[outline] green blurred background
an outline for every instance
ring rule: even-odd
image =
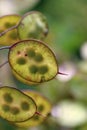
[[[0,82],[1,82],[0,86],[4,85],[8,86],[12,86],[16,87],[20,89],[32,89],[38,91],[48,98],[53,105],[53,110],[52,108],[51,116],[43,123],[37,127],[34,127],[26,129],[18,128],[7,122],[2,119],[0,119],[0,130],[54,130],[87,130],[87,0],[54,0],[56,1],[50,0],[12,0],[14,1],[8,0],[0,0],[0,15],[17,13],[22,15],[29,11],[36,10],[37,10],[43,13],[47,18],[47,19],[49,26],[49,32],[48,36],[45,41],[52,50],[54,51],[59,64],[59,71],[68,74],[67,76],[59,75],[54,79],[53,80],[43,84],[36,87],[28,86],[21,83],[14,78],[11,72],[9,65],[7,65],[1,69],[0,74]],[[7,59],[7,52],[1,51],[0,54],[0,63],[1,63]]]

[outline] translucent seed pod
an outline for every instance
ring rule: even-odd
[[[47,36],[48,32],[48,25],[46,17],[41,13],[37,11],[34,11],[30,12],[24,15],[21,20],[17,28],[18,29],[18,33],[20,40],[25,40],[30,38],[39,39],[43,39]]]
[[[36,113],[37,109],[37,108],[36,104],[32,98],[26,95],[17,89],[15,88],[4,86],[5,87],[1,87],[0,90],[0,116],[5,119],[11,122],[22,122],[27,120],[31,118]]]
[[[15,26],[17,26],[21,18],[21,16],[13,14],[14,15],[6,15],[2,17],[0,17],[0,46],[4,46],[13,44],[13,43],[18,41],[18,39],[17,30]]]
[[[17,34],[17,30],[16,29],[12,29],[14,30],[11,30],[4,35],[0,37],[0,46],[12,45],[13,43],[19,41],[18,38]]]
[[[58,71],[58,67],[55,55],[54,54],[51,49],[42,42],[37,40],[31,39],[30,40],[26,40],[17,42],[17,43],[10,47],[8,56],[9,62],[10,65],[14,74],[17,78],[18,79],[24,83],[27,84],[35,84],[42,83],[48,81],[52,79],[57,75]]]
[[[3,30],[1,31],[0,32],[1,32],[6,30],[18,24],[20,19],[21,19],[21,16],[14,14],[10,14],[12,15],[7,15],[0,17],[0,30]]]
[[[8,56],[8,61],[5,62],[0,65],[0,68],[4,66],[5,64],[9,63],[11,67],[12,71],[16,78],[22,82],[22,83],[34,85],[37,84],[49,81],[56,77],[57,74],[66,75],[68,75],[59,71],[59,69],[56,57],[53,52],[46,44],[41,41],[34,39],[28,39],[30,40],[25,40],[17,42],[11,46],[9,46],[1,47],[0,50],[7,49],[9,49]]]
[[[38,93],[33,91],[24,91],[24,93],[32,98],[34,98],[32,99],[36,101],[37,109],[37,111],[41,113],[41,114],[46,116],[50,113],[52,106],[50,102],[49,103],[48,99],[45,98],[45,97]],[[36,126],[43,122],[46,118],[37,114],[35,114],[32,118],[26,121],[19,123],[14,124],[19,127],[22,127],[27,128],[32,126]]]

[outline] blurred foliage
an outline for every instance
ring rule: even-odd
[[[50,30],[52,34],[53,32],[54,39],[52,41],[53,45],[58,49],[55,51],[59,51],[58,54],[65,55],[66,53],[66,58],[69,57],[74,56],[75,58],[76,54],[78,58],[79,56],[79,49],[82,43],[87,40],[87,7],[87,1],[85,0],[65,0],[60,0],[53,2],[52,0],[48,1],[46,0],[42,0],[42,2],[35,8],[34,9],[42,12],[47,16],[50,26]]]

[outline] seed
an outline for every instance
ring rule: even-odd
[[[2,109],[5,111],[3,112],[8,112],[10,109],[9,105],[4,104],[2,107]]]
[[[12,107],[10,110],[13,115],[15,115],[19,113],[20,112],[18,108],[16,107]]]
[[[33,120],[38,120],[39,118],[39,116],[38,115],[34,115]]]
[[[9,36],[10,38],[14,40],[17,39],[17,35],[16,32],[12,32]]]
[[[34,59],[36,62],[42,62],[43,60],[43,56],[39,53],[37,53]]]
[[[28,57],[33,58],[35,55],[35,51],[32,49],[28,50],[27,49],[27,53]]]
[[[21,57],[17,59],[17,64],[22,65],[26,64],[26,59],[22,57]]]
[[[13,99],[9,93],[5,93],[4,96],[4,100],[8,103],[12,103]]]
[[[29,105],[26,101],[21,103],[21,108],[26,111],[29,110]]]
[[[42,65],[44,66],[39,67],[38,71],[40,74],[44,74],[48,72],[48,67],[46,65]]]
[[[44,110],[44,106],[42,104],[38,106],[38,111],[40,112]]]
[[[34,74],[38,72],[38,67],[36,65],[32,65],[32,67],[31,65],[29,69],[32,74]]]

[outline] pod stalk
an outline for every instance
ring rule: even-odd
[[[0,68],[2,68],[6,63],[7,65],[8,61],[5,62],[0,65]]]
[[[67,76],[68,74],[60,72],[58,72],[58,74]]]
[[[45,115],[40,114],[42,113],[36,112],[36,113],[36,114],[45,118],[48,116]]]
[[[9,49],[11,47],[9,46],[3,46],[5,47],[0,47],[0,50]]]
[[[18,25],[14,26],[0,33],[0,37],[4,35],[8,32],[18,27],[16,26]]]

